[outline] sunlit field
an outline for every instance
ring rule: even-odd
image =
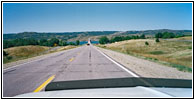
[[[131,40],[119,42],[112,43],[112,44],[103,45],[99,46],[107,49],[109,49],[127,54],[140,57],[146,59],[165,64],[169,66],[176,67],[178,70],[191,72],[192,64],[192,37],[190,36],[186,37],[185,37],[170,39],[166,39],[164,40],[160,39],[160,42],[156,42],[155,39],[145,39]],[[148,45],[145,44],[145,42],[148,42]]]

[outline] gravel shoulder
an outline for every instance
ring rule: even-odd
[[[105,49],[98,47],[97,48],[110,57],[116,61],[120,63],[129,69],[142,77],[159,78],[165,78],[182,79],[192,79],[192,73],[188,72],[185,72],[179,71],[175,68],[170,67],[163,65],[150,61],[143,59],[128,55],[124,54],[114,51]]]

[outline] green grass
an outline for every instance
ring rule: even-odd
[[[160,55],[165,53],[162,51],[153,51],[148,53],[155,55]]]
[[[145,59],[153,61],[158,61],[158,59],[154,58],[148,58],[150,57],[146,58]]]
[[[173,67],[176,68],[181,71],[192,72],[192,68],[190,68],[186,66],[175,64],[169,64]]]
[[[3,57],[3,63],[7,63],[10,62],[11,59],[7,58],[8,57]]]
[[[188,49],[192,49],[192,46],[189,46]]]

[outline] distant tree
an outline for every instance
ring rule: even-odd
[[[38,45],[39,43],[37,42],[39,41],[31,38],[27,39],[22,39],[18,38],[18,39],[11,40],[7,41],[9,40],[4,40],[3,42],[3,46],[4,50],[6,48],[17,46],[21,46],[30,45]]]
[[[149,45],[149,44],[146,40],[145,45]]]
[[[59,42],[59,46],[63,46],[63,41],[61,39]]]
[[[24,45],[38,45],[39,44],[37,40],[31,38],[29,39],[22,40],[27,44]]]
[[[116,42],[125,40],[125,38],[120,36],[117,36],[113,38],[109,41],[112,42]]]
[[[160,38],[156,38],[155,42],[156,40],[156,42],[160,42],[159,39]]]
[[[11,47],[15,46],[14,45],[12,41],[4,40],[3,41],[3,49]]]
[[[145,39],[145,35],[143,33],[140,37],[140,39]]]
[[[73,42],[69,42],[69,45],[77,45]]]
[[[101,44],[104,44],[109,43],[109,39],[105,36],[102,36],[99,40],[100,45]]]
[[[132,36],[132,39],[139,39],[139,36],[135,35],[137,36]]]
[[[46,39],[42,39],[39,41],[39,45],[44,46],[48,46],[48,41]]]
[[[80,41],[78,40],[76,40],[76,45],[79,45],[80,43]]]
[[[59,44],[59,40],[56,38],[51,38],[53,39],[49,40],[48,46],[60,45]]]
[[[155,38],[162,38],[163,36],[163,34],[161,33],[157,33],[156,35],[155,33]]]
[[[126,40],[130,40],[132,38],[130,36],[126,36],[124,39]]]
[[[24,40],[25,39],[15,39],[14,41],[13,39],[14,45],[15,46],[25,46],[23,45],[28,43],[29,42],[25,43]]]
[[[120,36],[117,36],[113,39],[118,42],[118,41],[122,41],[124,39]]]
[[[64,41],[63,44],[63,46],[67,46],[68,45],[66,41]]]
[[[61,40],[59,43],[60,46],[67,46],[68,45],[66,41]]]
[[[117,37],[113,37],[108,41],[111,43],[120,41],[129,40],[132,38],[129,36],[115,36]],[[137,38],[136,36],[135,38]]]
[[[173,33],[164,32],[163,35],[162,39],[163,38],[174,38],[175,36],[175,34]]]
[[[109,40],[110,43],[114,43],[115,41],[113,37]]]

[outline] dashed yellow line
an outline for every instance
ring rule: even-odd
[[[74,58],[72,58],[69,60],[70,62],[74,60]]]
[[[52,76],[42,84],[36,89],[32,92],[38,92],[42,90],[45,86],[55,78],[55,75]]]

